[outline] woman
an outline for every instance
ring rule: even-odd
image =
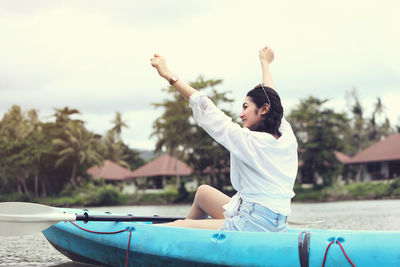
[[[231,198],[216,189],[206,185],[201,185],[197,190],[193,204],[186,219],[173,222],[165,225],[171,226],[229,230],[236,231],[262,231],[283,232],[287,231],[287,217],[290,213],[290,205],[291,199],[294,195],[293,188],[297,172],[298,163],[297,158],[297,141],[289,123],[283,117],[283,110],[279,96],[274,89],[269,67],[274,58],[274,54],[270,47],[265,47],[258,52],[262,68],[263,83],[250,90],[245,99],[240,117],[243,123],[243,128],[235,123],[211,102],[205,94],[196,90],[173,74],[169,69],[164,58],[157,54],[151,59],[152,66],[157,69],[159,75],[167,80],[172,85],[188,100],[196,121],[211,137],[230,151],[230,158],[231,166],[230,170],[232,187],[238,192]],[[213,219],[206,219],[209,215]]]

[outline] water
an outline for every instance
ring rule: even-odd
[[[354,201],[323,203],[292,203],[292,216],[290,216],[289,221],[325,221],[324,223],[316,225],[293,226],[297,228],[347,229],[350,230],[381,230],[400,231],[400,200],[380,200],[376,201]],[[0,238],[0,266],[46,266],[69,267],[77,267],[90,266],[72,262],[67,258],[53,248],[40,232],[29,236]],[[156,214],[162,216],[185,216],[189,208],[189,205],[176,205],[172,206],[161,206],[109,207],[93,208],[92,210],[108,211],[116,213],[140,215],[147,216]]]

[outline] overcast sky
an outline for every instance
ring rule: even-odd
[[[149,137],[152,131],[152,123],[162,113],[162,109],[154,109],[150,103],[159,102],[168,97],[161,89],[167,87],[166,81],[160,79],[150,64],[150,59],[156,51],[166,57],[169,66],[181,79],[192,81],[200,75],[208,79],[224,79],[224,84],[216,89],[233,91],[231,95],[236,101],[231,108],[239,114],[242,102],[247,91],[261,82],[261,73],[257,50],[268,44],[275,50],[275,60],[271,67],[275,85],[282,98],[286,114],[301,100],[311,95],[329,99],[329,105],[339,112],[346,110],[346,92],[356,87],[368,114],[377,97],[381,97],[386,108],[386,113],[393,125],[400,124],[400,4],[398,0],[389,1],[347,0],[325,1],[243,1],[225,0],[177,1],[91,0],[80,1],[0,0],[0,118],[14,104],[18,104],[25,110],[32,108],[38,109],[42,120],[48,120],[54,109],[66,106],[80,110],[88,128],[99,134],[103,134],[112,127],[111,121],[118,110],[130,128],[124,130],[123,139],[133,149],[154,149],[155,140]]]

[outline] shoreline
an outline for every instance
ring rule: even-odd
[[[149,193],[139,192],[129,195],[121,193],[110,185],[94,187],[90,186],[87,191],[80,189],[80,192],[71,191],[70,196],[55,196],[34,198],[30,198],[23,195],[13,194],[0,196],[0,201],[5,202],[9,201],[26,202],[33,202],[57,207],[96,206],[125,206],[178,205],[191,204],[194,198],[195,192],[181,192],[169,189],[162,191]],[[297,184],[294,188],[295,195],[292,199],[292,203],[323,203],[345,201],[370,200],[391,200],[400,199],[400,177],[389,181],[380,181],[351,183],[343,185],[335,185],[319,189],[309,188],[304,188]],[[233,195],[236,191],[225,191],[226,195]]]

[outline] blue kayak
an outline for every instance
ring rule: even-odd
[[[156,226],[149,222],[60,222],[43,231],[44,237],[59,251],[74,261],[98,265],[115,266],[265,266],[386,266],[400,266],[400,232],[394,231],[350,231],[346,230],[290,229],[288,233],[250,232],[236,232]],[[69,209],[59,209],[64,212],[82,214],[83,210]],[[94,212],[88,214],[101,215],[106,213]]]

